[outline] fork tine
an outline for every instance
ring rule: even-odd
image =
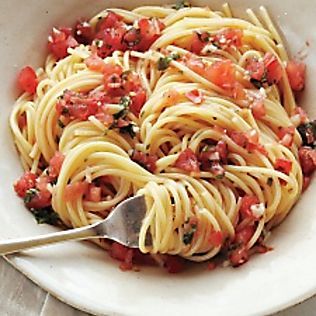
[[[139,248],[139,234],[142,224],[144,218],[147,210],[145,199],[143,195],[140,195],[135,197],[130,198],[119,204],[112,212],[105,221],[96,227],[96,230],[99,235],[109,238],[131,248]]]

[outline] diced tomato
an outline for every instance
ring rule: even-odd
[[[296,91],[300,91],[304,89],[305,83],[305,79],[306,67],[305,63],[293,60],[292,60],[287,63],[286,70],[287,74],[292,90]]]
[[[212,230],[208,236],[208,242],[214,247],[220,247],[222,245],[223,241],[223,233],[220,231],[214,231]]]
[[[244,218],[248,218],[255,219],[255,218],[251,209],[252,206],[260,203],[260,202],[257,196],[251,195],[246,195],[242,197],[240,209],[240,213],[243,219]]]
[[[118,50],[120,51],[124,51],[124,42],[123,40],[126,29],[125,25],[124,25],[113,28],[107,28],[98,32],[96,36],[96,40],[98,40],[101,45],[97,45],[97,49],[98,55],[102,58],[104,58],[111,55],[114,51]]]
[[[100,202],[101,200],[101,193],[102,189],[101,188],[96,186],[92,184],[90,185],[89,186],[88,191],[86,196],[85,199],[89,201],[96,202]]]
[[[205,76],[206,71],[205,70],[206,65],[204,63],[201,58],[198,57],[192,54],[185,54],[182,59],[184,64],[190,69],[196,73],[202,76]]]
[[[266,115],[266,111],[265,106],[263,100],[257,100],[252,103],[251,108],[252,113],[255,119],[261,119]]]
[[[233,267],[237,267],[243,264],[249,260],[249,254],[247,248],[244,246],[242,246],[234,250],[230,253],[229,259]]]
[[[75,200],[79,198],[83,195],[87,193],[89,184],[85,181],[79,181],[81,182],[77,182],[70,184],[67,185],[64,191],[64,198],[66,202],[70,202]]]
[[[79,20],[76,24],[75,26],[74,33],[75,38],[78,43],[86,45],[90,44],[92,41],[94,36],[94,32],[92,27],[90,23],[88,21],[84,20]]]
[[[234,131],[230,133],[230,138],[239,146],[245,148],[248,142],[248,139],[245,134],[245,133]]]
[[[54,28],[48,38],[48,48],[49,50],[54,56],[57,60],[64,58],[68,55],[68,48],[73,48],[79,45],[75,38],[71,35],[71,29],[67,28],[60,28],[58,29]]]
[[[132,155],[131,159],[143,167],[147,170],[153,173],[154,173],[157,167],[156,164],[158,158],[156,155],[152,155],[146,154],[142,152],[134,150],[133,155]]]
[[[114,119],[113,115],[103,112],[97,112],[99,113],[95,114],[95,117],[106,126],[109,126],[114,123]]]
[[[93,71],[100,72],[100,73],[104,72],[105,68],[105,63],[103,59],[101,58],[96,54],[93,54],[90,56],[84,61],[88,68]]]
[[[120,267],[123,271],[130,270],[132,269],[133,265],[133,249],[131,249],[116,242],[113,242],[112,244],[109,252],[111,257],[122,262],[120,266]]]
[[[190,91],[186,93],[185,94],[185,95],[192,103],[197,104],[201,104],[204,100],[204,96],[202,92],[198,89],[195,89]]]
[[[287,147],[291,147],[293,143],[294,138],[295,128],[294,126],[291,126],[287,127],[283,127],[279,128],[278,132],[278,136],[280,140],[280,144],[281,144]]]
[[[225,170],[219,162],[212,162],[210,167],[210,171],[217,179],[221,179],[224,175],[225,174]]]
[[[276,84],[281,80],[282,76],[282,68],[280,63],[275,55],[269,52],[267,53],[266,53],[263,59],[266,71],[266,77],[268,84]]]
[[[175,163],[175,166],[178,168],[188,172],[199,172],[199,163],[197,158],[194,152],[189,148],[188,148],[183,151],[182,151],[178,157],[178,158]]]
[[[234,242],[238,244],[247,245],[247,244],[255,233],[255,229],[253,225],[249,225],[236,232],[234,240]]]
[[[18,85],[20,89],[31,94],[33,94],[37,91],[36,90],[38,83],[38,79],[36,74],[33,68],[29,66],[27,66],[23,68],[18,75]]]
[[[111,94],[115,91],[113,90],[121,89],[122,85],[122,79],[121,77],[123,73],[123,69],[121,66],[108,63],[105,66],[103,71],[104,75],[104,83],[105,89],[110,91]]]
[[[207,269],[211,271],[216,269],[217,268],[217,264],[213,261],[209,262],[207,265]]]
[[[177,256],[173,256],[169,255],[166,258],[165,262],[165,266],[166,268],[169,273],[178,273],[184,270],[184,264],[183,259]]]
[[[24,113],[18,116],[18,126],[21,131],[22,129],[23,131],[24,127],[26,127],[27,123],[26,114]]]
[[[76,119],[81,120],[87,120],[89,116],[96,114],[99,108],[98,103],[99,100],[95,98],[88,94],[74,92],[76,91],[66,90],[61,98],[57,101],[56,106],[56,110],[59,116],[64,115],[62,116],[68,117],[72,120]]]
[[[144,104],[145,104],[147,97],[146,92],[140,85],[137,92],[133,92],[136,94],[131,96],[131,103],[129,107],[131,112],[137,117],[139,117],[139,115]]]
[[[138,45],[136,45],[134,49],[140,51],[144,51],[148,50],[153,43],[160,37],[161,33],[165,26],[162,22],[155,18],[150,19],[146,18],[143,18],[138,21],[138,25],[140,32],[140,41]]]
[[[235,69],[232,62],[229,59],[221,61],[217,61],[210,65],[211,66],[206,66],[204,69],[204,74],[205,78],[213,83],[218,86],[224,89],[231,89],[233,88],[235,83],[236,83],[236,78]]]
[[[96,27],[96,28],[98,32],[107,29],[113,28],[121,25],[121,21],[123,20],[123,17],[111,11],[108,11],[107,16],[102,19],[99,21]]]
[[[277,158],[274,165],[275,170],[282,172],[288,175],[289,175],[290,172],[292,168],[292,161],[287,159],[281,158]]]
[[[54,155],[51,159],[49,163],[49,169],[48,167],[49,176],[55,178],[59,175],[65,156],[61,153],[58,151],[56,151]]]
[[[238,48],[241,47],[242,44],[243,32],[241,29],[233,28],[226,28],[222,30],[217,34],[216,33],[215,40],[217,44],[218,42],[220,46],[226,46],[230,47],[233,46]]]
[[[50,182],[50,178],[47,176],[42,176],[37,179],[36,187],[37,191],[36,193],[29,202],[25,203],[28,208],[40,209],[43,208],[47,207],[51,205],[51,193],[48,189],[47,187]]]
[[[246,70],[248,71],[251,78],[257,80],[257,81],[261,81],[263,78],[265,74],[265,66],[263,62],[264,61],[259,61],[258,59],[252,58],[248,60],[247,61],[246,66]]]
[[[21,177],[21,178],[14,183],[14,189],[18,196],[22,198],[24,198],[27,190],[28,190],[35,187],[36,183],[37,176],[33,173],[29,172],[25,172]]]
[[[209,40],[210,35],[208,34],[210,33],[205,32],[197,33],[199,32],[194,32],[192,36],[191,43],[191,49],[189,50],[195,54],[199,55]]]
[[[121,118],[120,117],[117,121],[117,126],[118,128],[122,128],[126,127],[131,123],[127,120],[125,120]]]
[[[299,157],[302,169],[304,175],[309,176],[313,173],[316,168],[316,151],[309,147],[301,147],[299,150]]]

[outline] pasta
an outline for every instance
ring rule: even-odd
[[[141,194],[145,196],[148,210],[141,229],[139,245],[140,253],[151,254],[156,261],[166,263],[172,254],[194,262],[204,262],[220,256],[235,266],[246,262],[250,254],[270,250],[264,244],[265,239],[271,229],[283,221],[301,195],[303,183],[314,170],[314,153],[310,146],[314,139],[306,141],[306,130],[313,127],[302,109],[297,107],[293,90],[301,90],[304,85],[304,64],[290,60],[281,37],[272,22],[265,8],[260,7],[258,17],[251,9],[247,10],[248,20],[235,18],[229,6],[225,4],[222,11],[213,11],[209,8],[189,7],[179,1],[176,7],[162,7],[146,6],[129,11],[121,9],[107,9],[88,21],[79,21],[73,34],[68,28],[54,29],[49,38],[49,53],[44,67],[34,71],[29,67],[23,68],[18,80],[24,92],[16,102],[10,118],[10,125],[25,174],[15,185],[15,189],[33,213],[45,210],[46,221],[52,223],[60,220],[66,227],[78,227],[94,223],[106,217],[117,204],[131,196]],[[103,240],[100,244],[128,266],[136,255],[129,250]],[[152,237],[153,245],[146,245],[145,238],[148,231]],[[117,254],[113,247],[124,253],[123,257]]]

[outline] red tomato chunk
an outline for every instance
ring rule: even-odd
[[[65,156],[61,153],[57,151],[51,159],[49,163],[49,169],[48,167],[49,176],[55,178],[59,175]]]
[[[31,94],[33,94],[37,91],[36,90],[38,83],[38,79],[36,74],[33,68],[29,66],[25,66],[20,72],[18,76],[18,85],[20,89]]]
[[[188,148],[183,151],[180,154],[178,158],[175,163],[175,167],[176,167],[185,171],[190,172],[199,172],[199,163],[197,158],[194,152],[189,148]]]
[[[288,175],[289,175],[290,172],[292,167],[292,161],[287,159],[282,158],[278,158],[275,163],[274,165],[275,169]]]
[[[290,84],[291,88],[295,91],[299,91],[303,90],[305,85],[305,81],[306,65],[302,62],[291,60],[293,61],[289,61],[286,67],[286,70],[287,74]]]
[[[301,147],[299,150],[299,157],[303,173],[306,176],[308,176],[312,174],[316,168],[316,151],[309,147]]]
[[[147,170],[153,173],[154,173],[157,167],[156,164],[158,157],[154,155],[146,154],[142,152],[134,150],[133,155],[132,155],[131,159],[143,167]]]
[[[33,173],[29,172],[25,172],[19,180],[15,182],[14,187],[14,188],[16,192],[19,197],[24,198],[26,194],[26,191],[30,189],[35,187],[36,183],[37,176]]]

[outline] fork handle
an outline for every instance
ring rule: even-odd
[[[0,241],[0,255],[12,254],[26,249],[42,246],[64,241],[85,239],[90,238],[96,237],[97,234],[94,228],[97,225],[93,224],[95,225],[91,225],[74,229],[42,235],[35,237],[25,238],[21,238],[3,241]]]

